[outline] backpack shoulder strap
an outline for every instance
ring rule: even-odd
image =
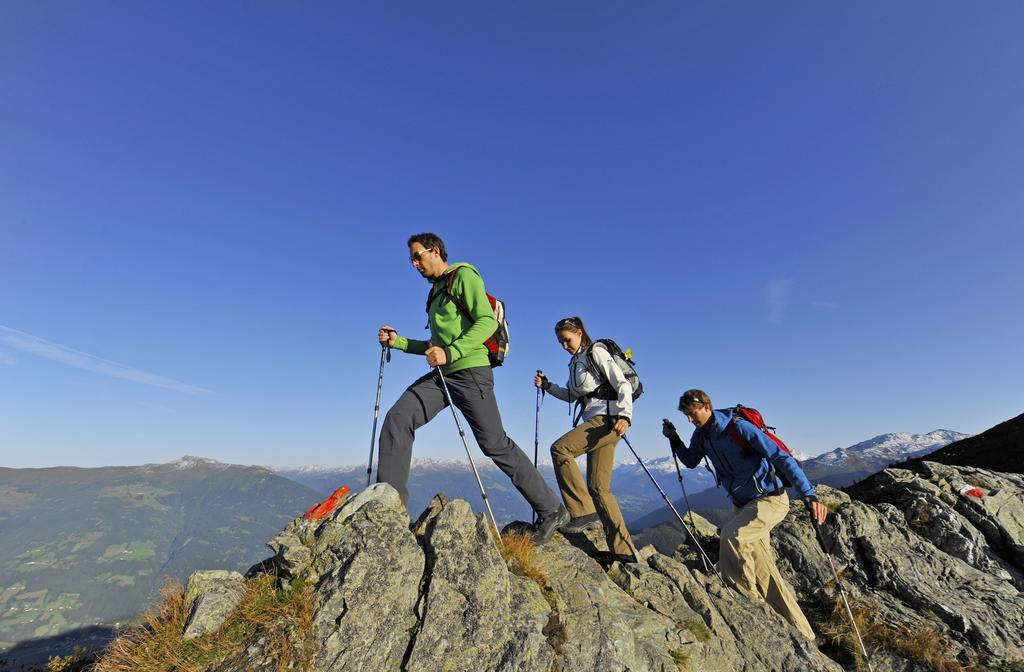
[[[726,430],[732,440],[742,449],[745,454],[756,454],[755,450],[748,440],[742,434],[738,429],[736,425],[736,418],[732,418],[727,425]]]
[[[473,319],[468,309],[460,297],[456,296],[453,290],[454,282],[457,274],[464,266],[459,265],[446,274],[443,290],[448,297],[453,303],[459,312],[468,319]]]
[[[605,346],[599,341],[595,341],[585,349],[586,361],[587,367],[603,382],[608,382],[606,377],[600,367],[593,361],[592,354],[594,348],[599,345]],[[606,346],[604,350],[608,350]]]

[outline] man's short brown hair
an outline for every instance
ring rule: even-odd
[[[679,404],[679,410],[684,411],[701,406],[705,406],[712,407],[712,402],[710,396],[702,390],[698,389],[690,389],[685,392],[680,399]]]
[[[427,232],[411,235],[407,242],[407,246],[411,246],[414,242],[418,242],[426,249],[432,249],[437,251],[443,261],[447,262],[448,258],[443,240],[435,234]]]

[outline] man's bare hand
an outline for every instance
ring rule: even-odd
[[[384,326],[379,329],[378,335],[378,339],[382,346],[394,347],[398,337],[398,333],[391,326]]]
[[[437,346],[430,346],[424,353],[426,357],[428,365],[432,367],[438,367],[447,364],[447,357],[444,349]]]
[[[813,520],[819,525],[824,523],[828,514],[828,510],[820,501],[812,500],[810,507],[810,514]]]
[[[625,435],[629,428],[629,421],[623,418],[619,418],[613,425],[612,429],[617,435],[621,437]]]

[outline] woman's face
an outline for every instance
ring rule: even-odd
[[[556,332],[556,336],[560,345],[569,353],[572,354],[576,352],[579,348],[581,343],[581,332],[567,329]]]

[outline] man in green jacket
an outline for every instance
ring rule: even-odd
[[[472,265],[462,263],[449,265],[443,240],[431,233],[422,233],[408,238],[411,265],[432,285],[427,301],[428,323],[431,336],[429,341],[402,338],[391,326],[383,326],[377,335],[381,343],[412,354],[424,355],[429,366],[442,368],[453,402],[466,418],[482,451],[507,475],[537,514],[535,542],[547,542],[557,529],[569,521],[569,513],[526,455],[504,431],[494,392],[493,375],[485,342],[499,327],[480,275]],[[447,401],[436,370],[414,381],[387,413],[379,440],[378,482],[388,483],[397,489],[404,504],[408,503],[408,480],[415,431],[447,406]]]

